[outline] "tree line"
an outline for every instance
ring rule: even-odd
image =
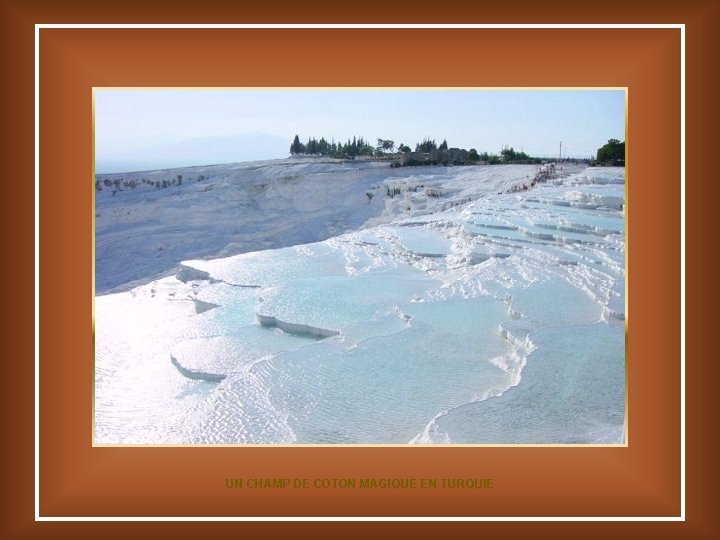
[[[315,138],[309,138],[305,144],[300,142],[298,134],[295,137],[290,147],[290,153],[293,155],[315,155],[328,156],[340,158],[353,158],[357,156],[371,156],[376,155],[376,148],[372,146],[362,137],[354,136],[345,143],[333,141],[329,142],[322,136],[319,141]]]
[[[358,156],[365,156],[392,160],[391,167],[426,165],[463,165],[484,163],[489,164],[538,164],[542,162],[541,158],[532,157],[525,153],[516,151],[511,147],[504,147],[499,155],[486,152],[479,153],[474,147],[469,150],[449,147],[446,138],[438,145],[434,139],[426,138],[416,144],[414,152],[408,144],[400,143],[397,148],[394,140],[378,138],[376,145],[372,146],[362,137],[354,136],[345,143],[332,141],[328,142],[323,136],[318,140],[312,136],[305,144],[300,141],[299,135],[295,135],[289,151],[293,156],[302,155],[326,156],[338,158],[353,159]]]

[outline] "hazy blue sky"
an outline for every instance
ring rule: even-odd
[[[296,133],[304,143],[311,136],[345,141],[354,135],[363,136],[373,144],[380,137],[413,146],[426,136],[440,143],[446,137],[449,146],[498,153],[504,144],[537,156],[557,156],[560,140],[570,157],[590,157],[610,138],[625,139],[625,97],[623,90],[435,90],[429,89],[391,90],[98,90],[95,95],[96,172],[113,172],[151,168],[287,157],[293,137]]]

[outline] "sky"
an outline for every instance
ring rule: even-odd
[[[374,144],[378,138],[389,139],[413,147],[424,138],[435,139],[438,144],[445,138],[449,146],[498,153],[505,145],[539,157],[557,156],[562,141],[564,157],[590,158],[610,139],[625,140],[625,92],[621,90],[533,90],[445,89],[191,89],[97,89],[95,96],[95,146],[96,172],[104,173],[280,158],[288,157],[290,145],[296,133],[304,143],[311,137],[340,141],[359,135]]]

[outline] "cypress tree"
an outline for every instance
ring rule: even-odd
[[[302,144],[299,139],[299,136],[296,134],[292,144],[291,143],[290,149],[290,153],[293,155],[300,154],[304,152],[304,149]]]

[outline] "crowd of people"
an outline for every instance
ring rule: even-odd
[[[498,194],[507,193],[513,193],[526,191],[532,188],[537,184],[546,182],[556,176],[556,165],[553,163],[541,166],[540,166],[538,171],[531,181],[527,175],[528,181],[521,184],[516,184],[512,186],[507,190]]]

